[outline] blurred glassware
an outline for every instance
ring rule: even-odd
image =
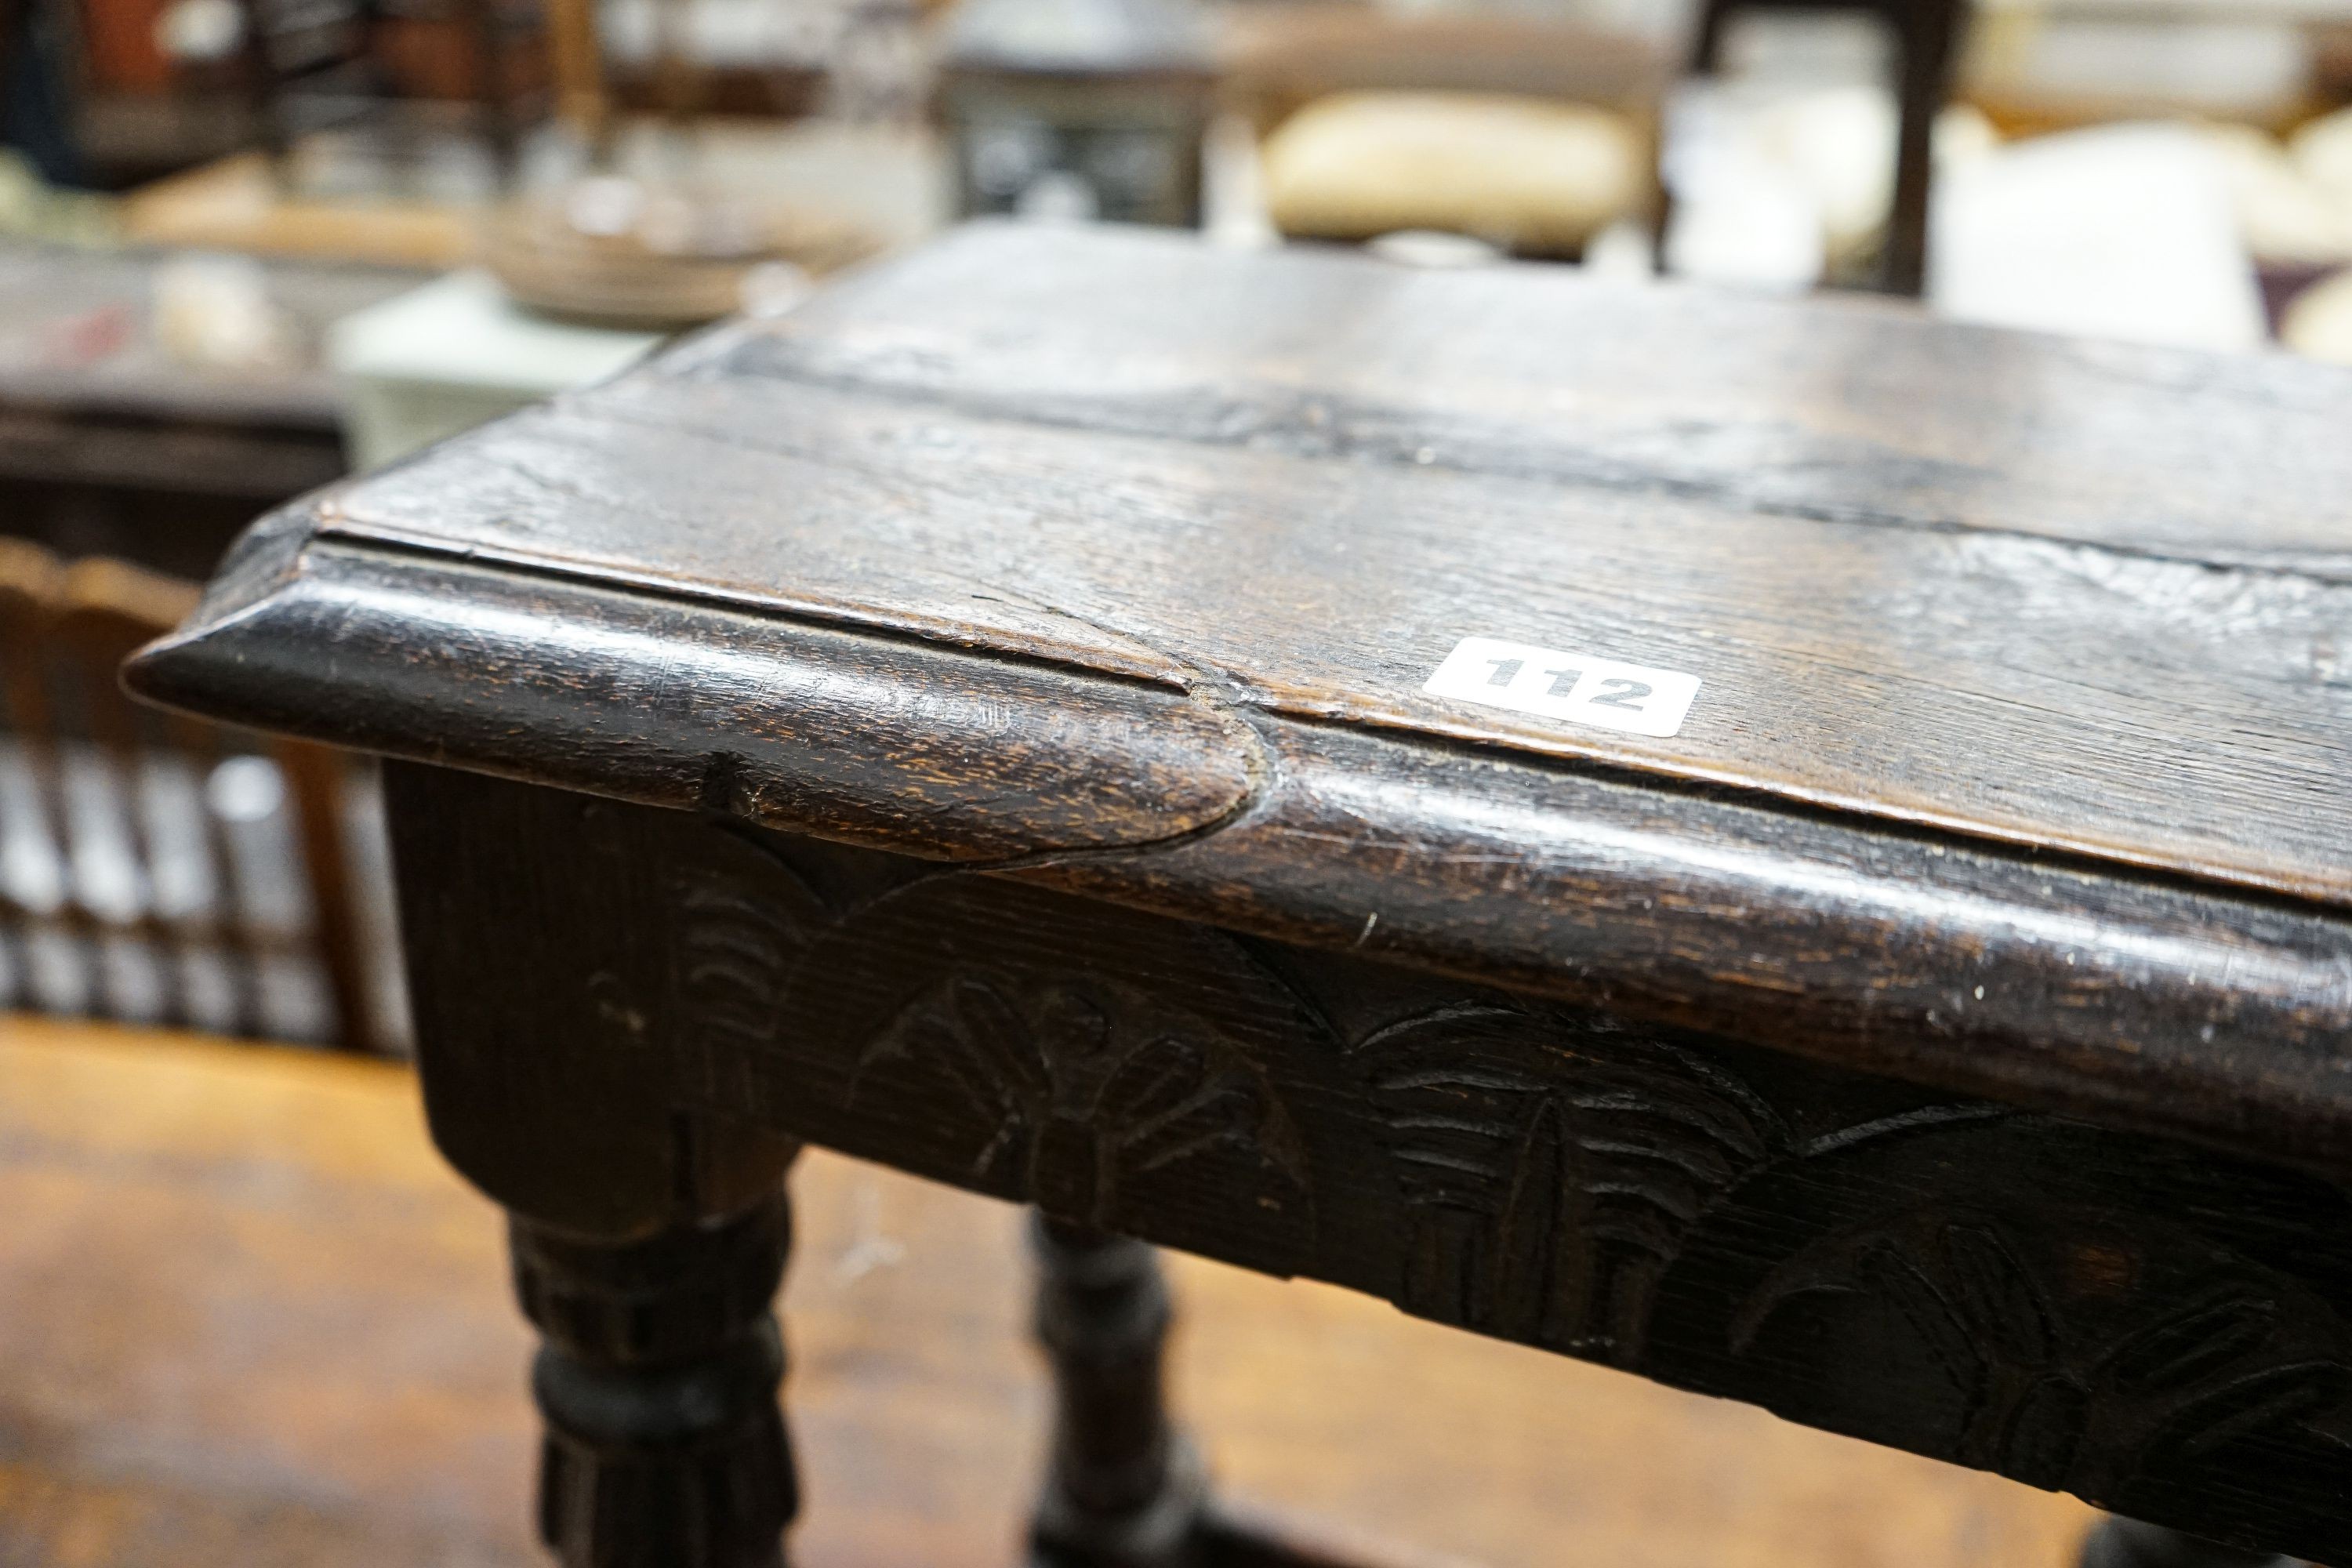
[[[1955,170],[1941,188],[1935,217],[1931,304],[1954,317],[2029,329],[2224,351],[2255,350],[2268,338],[2253,263],[2240,232],[2223,159],[2189,125],[2141,122],[2062,132],[2013,143]]]
[[[921,29],[922,9],[916,0],[854,0],[833,7],[833,26],[822,52],[825,80],[819,109],[826,117],[853,123],[909,124],[920,119],[932,89],[932,60]]]
[[[1894,93],[1875,84],[1736,79],[1685,82],[1669,100],[1661,174],[1675,199],[1664,243],[1667,268],[1676,275],[1756,287],[1801,290],[1823,282],[1855,282],[1868,278],[1883,250],[1893,205],[1899,121]],[[1950,105],[1937,115],[1930,146],[1939,177],[1956,163],[1983,157],[2000,140],[1980,114],[1966,105]]]
[[[268,275],[258,261],[243,256],[192,254],[169,258],[155,268],[152,287],[151,310],[154,341],[170,359],[188,367],[231,373],[259,373],[294,368],[306,361],[309,351],[291,315],[271,297]]]

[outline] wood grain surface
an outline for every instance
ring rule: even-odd
[[[512,1310],[498,1213],[442,1168],[425,1142],[407,1075],[378,1065],[0,1016],[0,1557],[26,1568],[520,1567],[538,1562],[524,1519],[534,1428],[522,1384],[528,1335]],[[1755,1411],[1419,1323],[1335,1289],[1283,1285],[1177,1256],[1179,1401],[1229,1490],[1397,1565],[1605,1562],[1638,1568],[2063,1568],[2091,1515],[2070,1500],[1786,1425]],[[810,1498],[794,1555],[812,1568],[977,1568],[1013,1562],[1043,1444],[1045,1391],[1026,1344],[1018,1215],[1009,1208],[814,1152],[793,1175],[800,1238],[783,1303],[795,1363],[788,1395]]]
[[[2352,899],[2339,790],[2352,717],[2342,639],[2352,620],[2351,374],[2317,366],[2120,349],[1935,323],[1877,304],[1760,302],[1680,289],[1619,289],[1550,268],[1420,274],[1355,256],[1230,254],[1167,237],[975,228],[783,318],[706,338],[654,367],[343,492],[321,511],[326,531],[889,628],[1149,679],[1254,710],[1497,743],[2340,901]],[[1679,736],[1652,741],[1425,697],[1421,684],[1460,637],[1489,635],[1696,675],[1706,684]]]

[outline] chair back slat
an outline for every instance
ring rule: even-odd
[[[19,734],[39,724],[37,683],[33,679],[29,650],[33,645],[38,607],[47,602],[54,563],[47,552],[14,541],[0,539],[0,730]],[[0,963],[5,963],[12,988],[22,991],[31,961],[29,924],[19,900],[16,847],[5,814],[6,798],[0,795]],[[0,0],[0,21],[5,21],[7,0]],[[0,53],[5,49],[5,33],[0,33]]]
[[[129,654],[175,626],[196,604],[194,585],[103,558],[63,565],[34,546],[0,541],[0,714],[21,781],[15,823],[0,816],[0,832],[16,836],[14,868],[0,855],[0,939],[6,942],[13,1005],[39,1002],[37,970],[45,961],[85,1011],[254,1036],[276,1030],[264,990],[298,963],[321,971],[336,1037],[350,1049],[378,1049],[344,840],[346,779],[342,759],[310,746],[273,745],[132,703],[116,676]],[[27,867],[39,860],[54,868],[54,897],[45,898]],[[233,784],[254,785],[257,773],[267,794],[240,806]]]
[[[86,1005],[95,1004],[100,986],[97,931],[74,890],[69,788],[59,742],[47,628],[62,591],[64,571],[49,552],[22,542],[0,540],[0,696],[16,766],[16,820],[0,819],[0,907],[6,908],[12,985],[20,997],[29,993],[41,950],[36,937],[45,923],[65,940],[64,951],[80,959],[77,987]]]
[[[115,935],[127,936],[151,956],[163,1019],[182,1026],[197,1021],[189,989],[187,942],[199,934],[164,910],[161,861],[150,816],[155,804],[151,761],[158,752],[143,714],[133,709],[111,674],[121,659],[154,635],[151,627],[173,625],[194,605],[195,595],[180,584],[107,561],[79,563],[65,571],[47,630],[49,644],[63,655],[60,684],[66,689],[73,732],[85,741],[106,787],[92,787],[80,796],[83,812],[106,814],[99,839],[123,851],[114,870],[127,879],[117,894],[122,903],[107,912]],[[231,1020],[231,1027],[251,1027],[247,1020]]]

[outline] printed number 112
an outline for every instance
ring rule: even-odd
[[[1677,734],[1700,688],[1700,680],[1687,674],[1623,663],[1578,650],[1541,647],[1493,637],[1463,637],[1424,684],[1423,690],[1436,697],[1661,738]]]
[[[1639,710],[1642,700],[1653,695],[1654,688],[1645,682],[1622,679],[1605,679],[1590,700],[1595,704]],[[1508,688],[1515,682],[1526,663],[1521,658],[1487,660],[1492,672],[1485,684],[1493,688]],[[1545,670],[1551,681],[1549,695],[1558,698],[1569,697],[1582,672],[1580,667],[1571,666]]]
[[[1527,662],[1520,658],[1487,660],[1492,672],[1485,684],[1493,688],[1509,688],[1516,680]],[[1544,673],[1551,679],[1548,695],[1557,698],[1568,698],[1582,672],[1579,666],[1547,669]],[[1620,691],[1612,696],[1597,699],[1613,705],[1630,706],[1627,697],[1647,694],[1647,689],[1635,692]],[[1619,687],[1636,686],[1640,683],[1616,681],[1604,684]]]

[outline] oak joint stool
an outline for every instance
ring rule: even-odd
[[[2352,1556],[2352,374],[1965,328],[1879,300],[1767,300],[1521,265],[1432,274],[1333,253],[1225,251],[1165,234],[979,226],[845,280],[792,314],[702,334],[627,374],[324,493],[256,524],[185,628],[133,661],[129,682],[152,700],[384,757],[426,1111],[446,1156],[511,1214],[520,1297],[541,1334],[544,1535],[571,1568],[774,1564],[796,1504],[771,1300],[789,1247],[783,1174],[810,1142],[1036,1208],[1038,1318],[1060,1412],[1032,1550],[1064,1568],[1299,1561],[1222,1522],[1160,1395],[1167,1300],[1147,1243],[1373,1293],[1412,1313],[2090,1500],[2125,1517],[2090,1548],[2099,1568]]]

